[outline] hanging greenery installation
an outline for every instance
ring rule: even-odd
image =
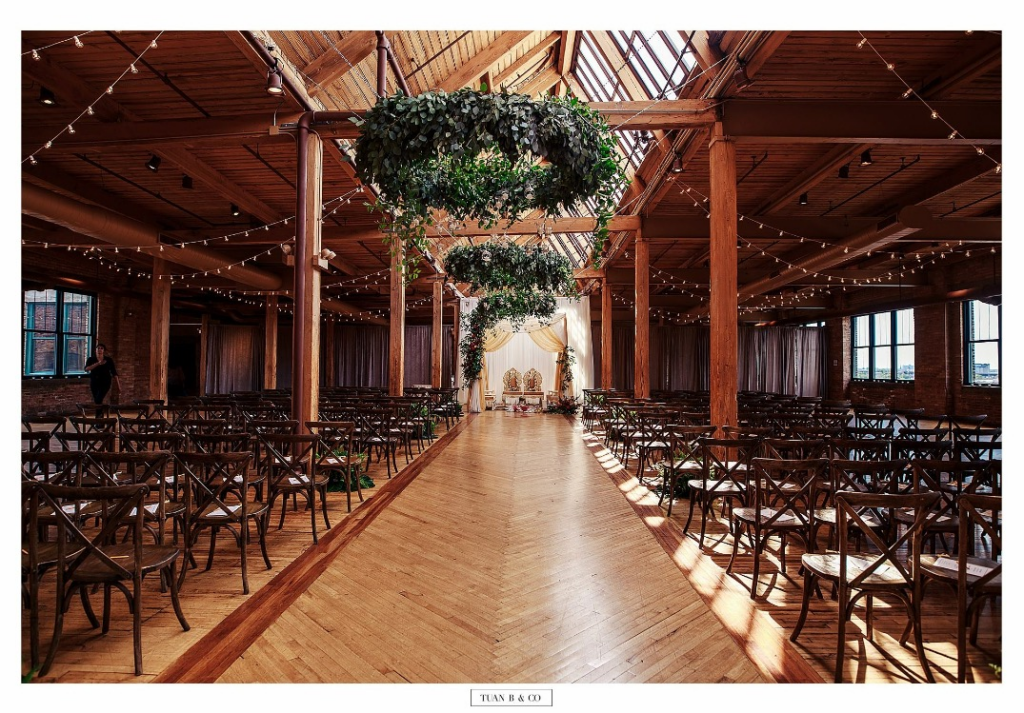
[[[554,217],[588,204],[596,218],[592,257],[598,262],[608,234],[608,225],[625,178],[613,135],[600,114],[575,98],[548,96],[538,100],[519,94],[478,92],[469,88],[451,92],[428,92],[412,97],[400,93],[380,99],[357,123],[361,131],[356,143],[358,177],[379,187],[379,200],[373,208],[383,213],[381,228],[390,238],[392,251],[403,250],[409,276],[415,275],[415,249],[427,248],[426,229],[436,223],[436,211],[444,211],[452,221],[476,220],[485,227],[519,219],[527,212],[537,210]]]

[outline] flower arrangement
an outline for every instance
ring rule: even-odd
[[[574,415],[579,411],[580,405],[578,397],[572,398],[561,395],[556,402],[548,402],[545,411],[549,413],[568,415]]]
[[[469,88],[451,92],[427,92],[411,97],[400,93],[380,99],[357,123],[361,132],[356,142],[357,174],[362,181],[378,185],[380,198],[373,208],[383,212],[382,230],[389,236],[393,253],[403,249],[408,279],[415,277],[417,258],[414,248],[426,248],[426,228],[436,223],[435,211],[444,211],[451,220],[476,220],[488,228],[503,220],[514,221],[529,211],[538,210],[553,217],[587,202],[596,216],[592,257],[599,261],[619,191],[626,181],[614,138],[600,114],[577,99],[548,96],[538,100],[519,94],[478,92]]]

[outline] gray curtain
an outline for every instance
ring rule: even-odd
[[[404,385],[407,387],[415,385],[431,384],[432,330],[432,325],[406,325],[405,329],[404,362]]]
[[[710,339],[710,330],[705,326],[663,326],[661,330],[661,358],[662,388],[673,391],[680,390],[700,391],[709,389]]]
[[[632,322],[624,323],[614,322],[612,332],[613,367],[612,376],[613,388],[629,390],[634,389],[634,362],[635,328]]]
[[[207,348],[206,393],[228,393],[234,391],[248,391],[262,389],[264,362],[264,331],[262,327],[247,326],[217,325],[211,324],[207,336]]]
[[[796,328],[797,346],[795,352],[799,362],[796,366],[797,384],[796,392],[798,396],[823,396],[827,387],[828,379],[827,366],[828,362],[826,329],[821,328]]]
[[[337,325],[335,344],[335,374],[334,384],[341,386],[383,387],[387,385],[389,342],[389,327],[376,325]]]

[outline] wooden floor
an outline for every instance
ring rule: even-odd
[[[116,596],[111,633],[91,630],[75,604],[49,681],[69,682],[127,681],[560,683],[565,682],[718,682],[831,680],[835,641],[835,604],[817,600],[798,645],[786,640],[799,609],[799,581],[776,575],[772,562],[762,568],[761,598],[749,601],[748,555],[731,577],[724,574],[726,544],[707,557],[680,531],[687,507],[679,502],[670,521],[657,506],[657,498],[621,468],[598,440],[561,416],[488,412],[460,424],[389,482],[377,471],[377,485],[363,505],[345,518],[343,494],[332,494],[332,530],[312,548],[307,519],[296,513],[269,540],[274,569],[265,571],[258,556],[250,559],[251,595],[242,597],[236,554],[225,546],[211,572],[190,571],[181,599],[193,630],[183,633],[155,582],[146,592],[144,619],[145,676],[132,676],[130,616]],[[919,681],[917,655],[893,642],[904,622],[876,606],[876,644],[851,631],[848,644],[847,681]],[[956,669],[948,602],[926,609],[926,644],[940,682]],[[994,651],[1001,619],[986,613],[981,645]],[[986,656],[974,650],[971,663],[974,680],[992,680]],[[23,617],[23,660],[27,660],[27,617]],[[725,527],[714,524],[711,537],[720,539]]]

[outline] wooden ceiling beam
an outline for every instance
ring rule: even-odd
[[[557,82],[559,78],[555,69],[548,67],[535,77],[521,87],[517,89],[517,92],[528,96],[533,96],[543,93],[550,88]]]
[[[505,55],[513,51],[533,34],[533,31],[504,31],[496,39],[475,54],[441,82],[439,89],[451,92],[460,89],[474,81]]]
[[[681,31],[680,34],[684,40],[689,39],[698,65],[708,79],[714,79],[719,70],[718,65],[724,57],[717,47],[712,45],[708,31],[695,31],[691,36]]]
[[[512,79],[537,57],[548,50],[559,41],[561,35],[557,32],[552,32],[539,43],[535,46],[524,53],[521,57],[499,73],[494,78],[495,88],[499,88],[503,87],[506,81]]]
[[[327,50],[303,68],[302,73],[309,81],[303,83],[311,97],[316,96],[324,87],[347,74],[363,60],[375,51],[377,42],[374,31],[352,31],[337,44]]]

